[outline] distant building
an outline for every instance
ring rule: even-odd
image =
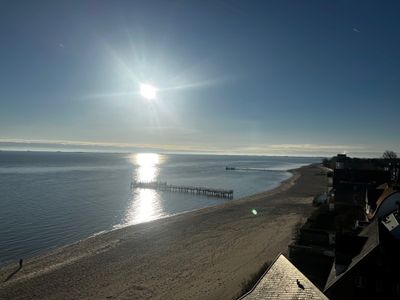
[[[337,188],[344,185],[357,185],[362,187],[373,186],[378,186],[384,183],[391,182],[391,175],[389,171],[379,170],[352,169],[335,169],[333,176],[333,188]]]
[[[353,168],[353,164],[357,167],[360,167],[360,163],[352,163],[350,159],[339,154],[336,161],[346,161],[345,167],[336,168],[333,173],[332,186],[332,196],[329,200],[329,207],[337,213],[336,226],[339,230],[344,232],[365,227],[369,221],[367,217],[371,212],[375,210],[377,200],[381,195],[383,191],[382,186],[391,182],[391,173],[387,170],[379,169]]]
[[[335,169],[343,169],[347,168],[347,162],[348,158],[347,158],[346,154],[338,154],[337,157],[335,167]]]
[[[313,203],[321,203],[318,209],[298,232],[296,240],[289,247],[289,256],[292,263],[319,288],[324,290],[325,295],[330,299],[400,299],[400,187],[398,178],[399,168],[389,167],[385,169],[382,160],[374,160],[350,158],[342,154],[331,160],[336,162],[334,171],[327,175],[328,189],[326,195],[326,201],[316,197]],[[331,177],[333,182],[329,191]]]

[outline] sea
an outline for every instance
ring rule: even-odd
[[[92,153],[9,151],[0,151],[0,265],[26,258],[111,230],[216,205],[246,196],[272,189],[291,176],[288,170],[312,163],[321,162],[320,158],[308,157],[237,156],[141,153]],[[136,181],[145,182],[162,182],[184,186],[197,186],[221,189],[233,189],[234,199],[219,198],[206,196],[133,187],[131,183]]]

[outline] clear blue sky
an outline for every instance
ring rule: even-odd
[[[104,149],[153,149],[157,150],[234,153],[322,155],[345,151],[355,155],[378,155],[386,149],[400,151],[398,124],[400,108],[400,1],[147,1],[0,1],[0,147],[47,145]],[[148,101],[138,94],[140,83],[151,83],[159,89],[156,100]]]

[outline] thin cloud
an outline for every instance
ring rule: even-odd
[[[32,139],[0,139],[0,147],[6,148],[37,149],[69,150],[102,151],[127,152],[146,151],[184,153],[201,153],[216,154],[249,155],[308,156],[332,156],[338,153],[347,153],[351,155],[360,155],[364,157],[375,157],[380,156],[383,150],[379,149],[373,149],[360,145],[344,145],[322,144],[262,144],[250,146],[229,147],[219,146],[190,145],[168,144],[141,144],[125,142],[104,142],[82,141],[54,140]]]

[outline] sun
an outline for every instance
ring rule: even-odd
[[[149,84],[140,84],[140,95],[146,99],[149,100],[155,99],[157,95],[157,88]]]

